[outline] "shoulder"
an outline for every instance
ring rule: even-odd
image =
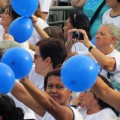
[[[55,120],[55,119],[52,115],[47,112],[46,112],[42,119],[43,120]]]
[[[99,115],[100,118],[102,115],[102,119],[103,118],[111,120],[114,120],[112,119],[117,120],[117,116],[116,115],[111,108],[105,108],[102,110],[101,111]]]
[[[74,116],[74,120],[83,120],[83,118],[81,114],[75,107],[69,106],[69,107],[72,111]]]
[[[107,10],[103,15],[106,16],[104,15],[109,15],[110,17],[110,13],[112,9],[111,8]]]
[[[107,55],[107,56],[112,57],[116,57],[114,56],[119,57],[120,57],[120,52],[118,50],[114,49],[112,52]]]

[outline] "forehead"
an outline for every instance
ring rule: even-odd
[[[35,53],[39,53],[40,50],[38,46],[36,46],[35,49]]]
[[[63,84],[60,77],[58,76],[53,75],[48,78],[48,83],[61,84]]]
[[[98,31],[98,32],[101,31],[106,32],[110,32],[109,28],[107,27],[109,26],[104,25],[100,26],[99,30]]]

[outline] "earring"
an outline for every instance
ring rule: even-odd
[[[110,44],[110,48],[114,47],[112,46],[114,45]]]

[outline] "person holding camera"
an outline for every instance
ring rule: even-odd
[[[91,28],[90,26],[90,33],[93,39],[95,35],[96,35],[97,31],[102,23],[102,17],[105,11],[106,11],[110,8],[105,4],[106,2],[106,0],[71,0],[71,5],[75,7],[80,9],[81,11],[81,7],[83,12],[89,19]],[[115,0],[110,0],[113,1]]]
[[[93,45],[92,44],[89,40],[88,36],[85,30],[81,29],[77,30],[79,32],[83,34],[84,38],[84,40],[81,40],[82,42],[88,49],[91,54],[95,59],[101,66],[102,67],[102,71],[99,73],[108,79],[113,85],[117,90],[120,90],[120,53],[117,49],[116,51],[115,45],[119,42],[120,38],[120,28],[119,28],[113,24],[102,24],[98,31],[96,35],[96,44],[97,48]],[[73,38],[71,37],[73,32],[75,30],[71,30],[69,34],[71,33],[71,36],[69,36],[72,40]]]
[[[78,42],[74,44],[71,42],[73,42],[70,38],[69,40],[69,36],[68,31],[72,29],[75,29],[73,30],[77,31],[77,29],[84,29],[86,32],[89,38],[90,39],[91,39],[90,32],[90,24],[88,19],[87,16],[78,10],[74,10],[70,11],[70,13],[68,19],[66,20],[66,24],[63,29],[64,31],[64,38],[67,39],[66,44],[68,56],[68,58],[71,57],[70,50],[71,52],[71,48],[72,46],[72,51],[76,52],[79,51],[83,52],[88,53],[88,51],[86,47],[80,42]],[[73,36],[73,38],[77,39],[76,40],[80,37],[79,34],[80,33],[75,33]],[[84,38],[79,38],[82,39]]]

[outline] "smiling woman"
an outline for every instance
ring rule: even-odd
[[[37,104],[40,104],[38,105],[42,107],[40,109],[44,115],[42,119],[43,120],[83,120],[83,119],[80,113],[73,107],[69,106],[69,102],[71,94],[71,91],[66,88],[63,84],[60,77],[61,75],[60,76],[61,69],[55,69],[47,74],[45,78],[44,85],[45,92],[44,92],[40,90],[36,87],[26,78],[22,79],[21,82],[28,91],[32,96],[35,100]],[[29,98],[28,99],[29,101]],[[34,106],[33,107],[34,109]]]

